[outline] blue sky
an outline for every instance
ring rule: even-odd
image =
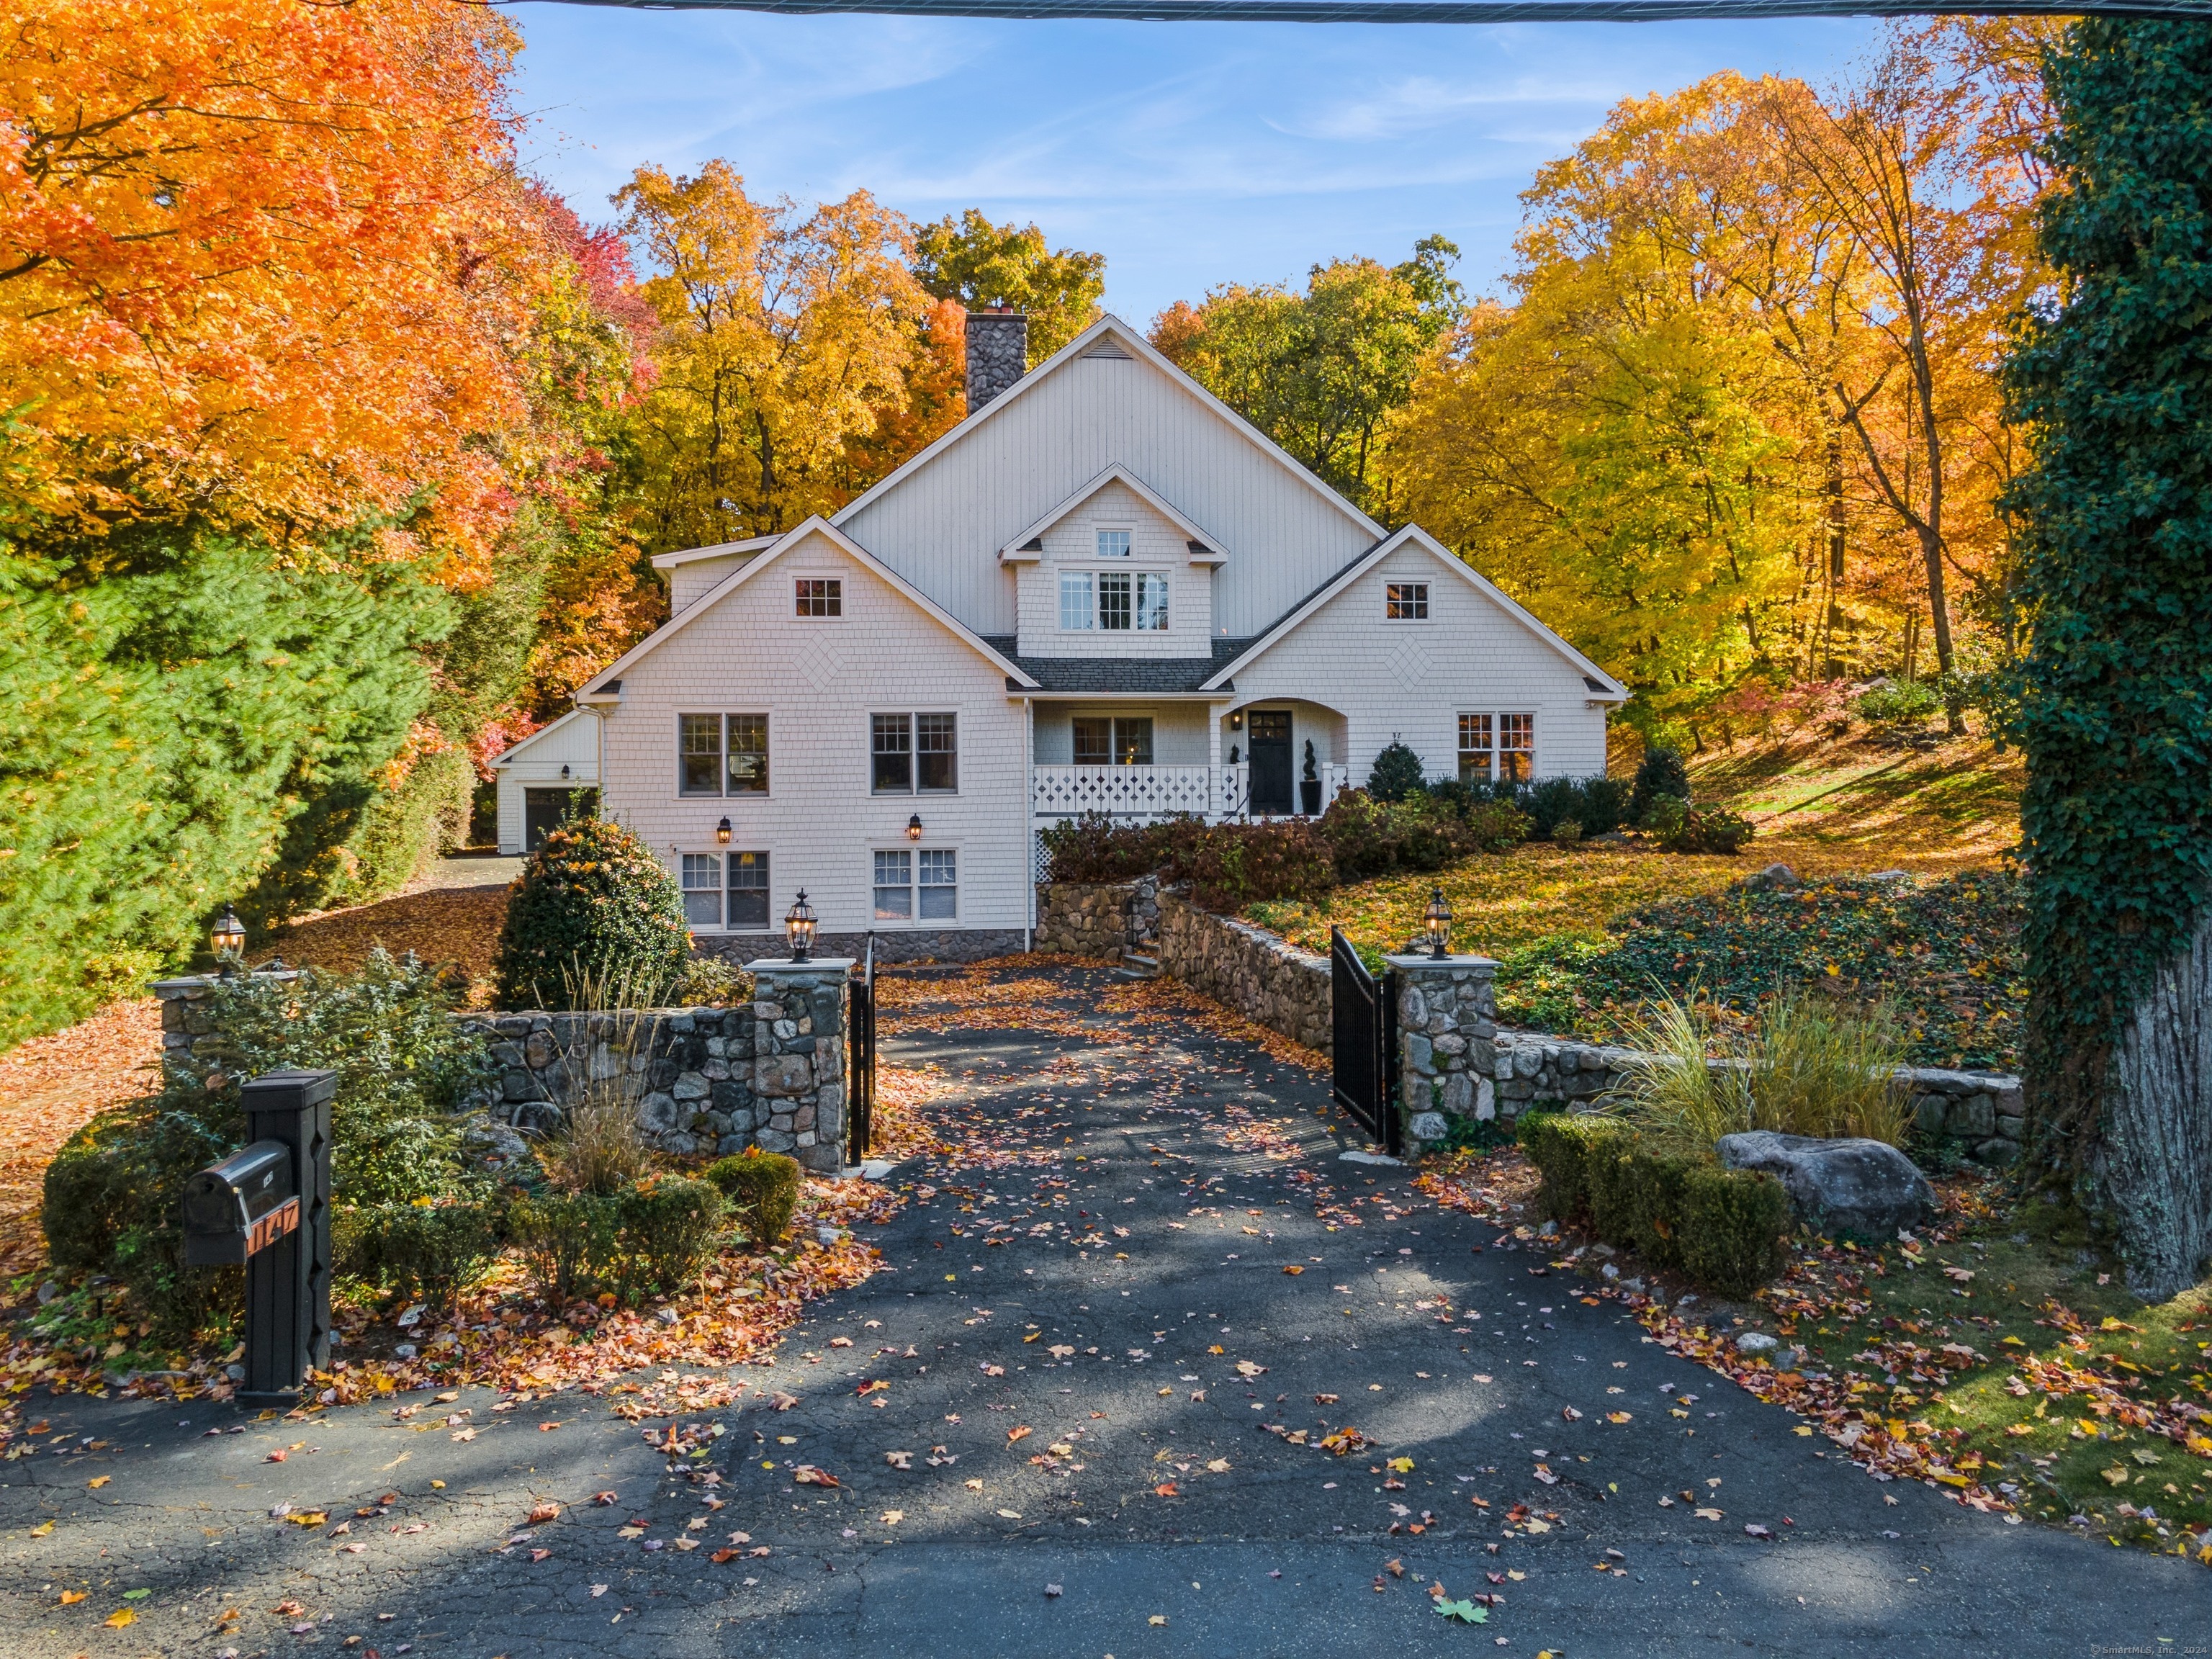
[[[1141,325],[1164,306],[1224,282],[1298,281],[1315,260],[1358,253],[1395,262],[1422,235],[1442,231],[1463,248],[1460,275],[1472,292],[1493,291],[1510,264],[1518,198],[1537,167],[1586,137],[1619,99],[1679,88],[1723,67],[1828,80],[1869,47],[1878,26],[1866,20],[1473,27],[1017,21],[647,11],[525,3],[513,10],[526,35],[518,100],[535,120],[529,161],[590,221],[611,217],[605,198],[643,161],[684,172],[718,155],[737,165],[754,192],[822,200],[860,187],[920,219],[977,205],[996,220],[1036,221],[1054,241],[1108,254],[1108,307]]]

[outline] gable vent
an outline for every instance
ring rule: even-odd
[[[1084,355],[1088,359],[1131,360],[1131,355],[1109,336],[1104,338]]]

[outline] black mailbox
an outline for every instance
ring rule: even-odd
[[[250,1256],[295,1231],[300,1224],[301,1207],[295,1175],[293,1148],[283,1141],[264,1139],[189,1178],[183,1203],[187,1266],[244,1264]]]

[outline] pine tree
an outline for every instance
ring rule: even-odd
[[[2047,148],[2064,177],[2041,223],[2042,248],[2060,276],[2060,301],[2027,323],[2007,375],[2014,416],[2033,436],[2033,464],[2008,501],[2023,526],[2020,589],[2032,628],[2016,727],[2029,764],[2022,833],[2033,877],[2027,944],[2033,993],[2027,1056],[2032,1145],[2045,1170],[2114,1226],[2137,1293],[2163,1299],[2192,1285],[2212,1249],[2212,641],[2201,613],[2212,579],[2212,376],[2205,319],[2212,310],[2212,24],[2091,18],[2075,22],[2045,70],[2059,124]]]

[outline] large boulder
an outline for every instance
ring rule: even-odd
[[[1916,1166],[1897,1148],[1873,1139],[1823,1139],[1757,1130],[1721,1137],[1715,1150],[1725,1167],[1771,1172],[1782,1180],[1798,1220],[1821,1235],[1885,1240],[1932,1220],[1938,1208],[1934,1190]]]

